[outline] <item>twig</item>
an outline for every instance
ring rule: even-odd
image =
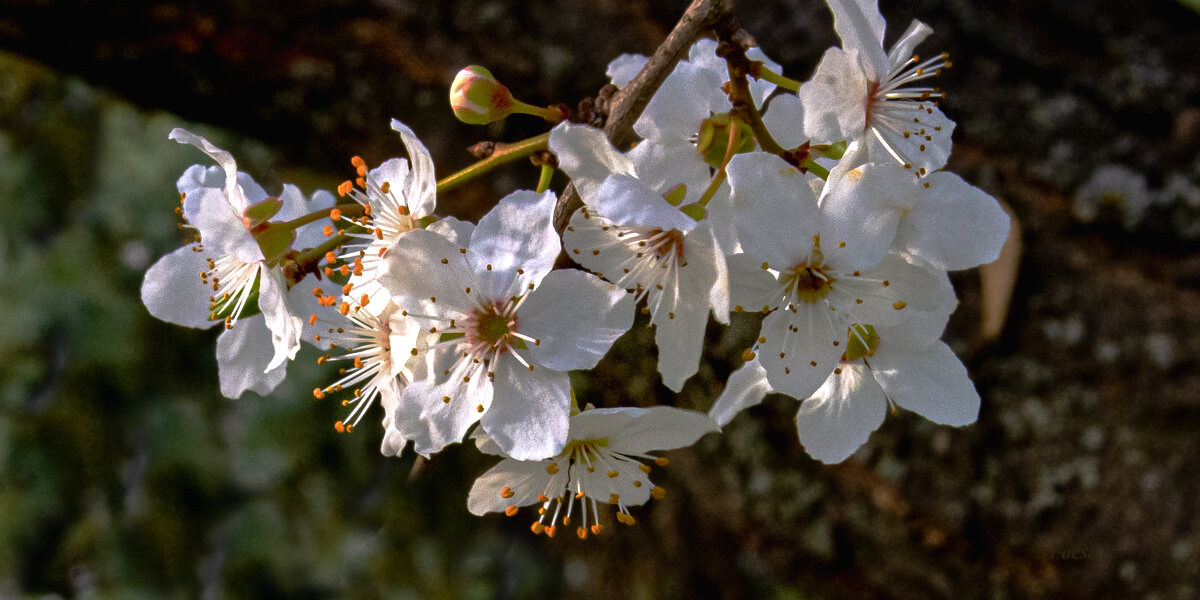
[[[693,0],[671,32],[650,58],[638,75],[612,97],[608,119],[604,130],[609,139],[618,149],[632,141],[634,124],[655,92],[693,43],[707,30],[728,19],[732,19],[732,0]],[[565,229],[571,216],[583,204],[573,185],[569,185],[560,197],[556,206],[554,220],[556,230],[560,233]]]

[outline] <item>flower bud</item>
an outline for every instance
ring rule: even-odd
[[[450,91],[450,103],[455,115],[459,120],[469,124],[483,125],[501,120],[513,112],[514,99],[508,89],[502,84],[484,67],[475,65],[462,69],[455,78]]]

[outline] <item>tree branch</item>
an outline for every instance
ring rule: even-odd
[[[694,42],[707,30],[726,20],[732,19],[732,0],[693,0],[671,32],[650,58],[638,75],[612,97],[608,118],[604,130],[610,141],[619,149],[630,142],[633,136],[633,126],[652,96]],[[571,216],[583,204],[573,185],[569,185],[560,197],[555,209],[554,221],[556,230],[560,233],[565,229]]]

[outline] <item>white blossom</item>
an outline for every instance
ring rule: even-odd
[[[566,440],[570,391],[567,370],[592,368],[632,323],[632,298],[622,290],[580,271],[550,271],[561,245],[551,223],[555,195],[520,191],[509,195],[484,217],[471,234],[468,247],[460,247],[432,231],[416,230],[400,238],[386,258],[380,279],[404,310],[426,326],[429,333],[441,333],[441,341],[429,350],[433,373],[405,388],[400,403],[418,406],[424,431],[416,437],[415,450],[425,456],[459,440],[476,420],[509,455],[522,459],[538,459],[560,452]]]
[[[538,520],[532,525],[532,531],[554,537],[559,523],[566,527],[577,521],[576,535],[582,539],[603,532],[600,505],[614,505],[617,520],[628,525],[637,522],[627,508],[643,504],[651,498],[662,499],[666,490],[650,481],[650,460],[661,467],[669,464],[668,458],[651,456],[649,452],[690,446],[705,434],[716,431],[718,425],[702,413],[661,406],[648,408],[618,408],[585,410],[570,417],[568,441],[560,453],[550,458],[534,461],[516,460],[506,453],[486,434],[477,435],[477,445],[482,452],[507,457],[475,481],[468,499],[468,509],[477,516],[499,511],[513,517],[521,506],[540,504]]]

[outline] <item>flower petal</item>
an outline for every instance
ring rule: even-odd
[[[680,61],[650,100],[634,126],[634,130],[645,139],[654,140],[676,137],[689,138],[697,134],[703,120],[708,118],[715,112],[728,111],[728,101],[720,87],[724,81],[716,73],[687,61]]]
[[[567,373],[545,368],[529,370],[509,355],[501,355],[494,367],[495,397],[491,407],[482,416],[482,425],[488,434],[507,456],[520,460],[537,460],[553,456],[561,452],[567,440],[570,399],[570,382]]]
[[[822,302],[793,305],[794,311],[783,305],[764,319],[760,335],[766,339],[758,347],[758,360],[765,370],[772,389],[796,398],[805,398],[820,387],[837,364],[844,348],[846,333],[842,326],[834,324],[832,311]]]
[[[888,74],[889,64],[882,45],[885,31],[885,22],[877,7],[877,0],[826,0],[834,16],[834,27],[842,41],[842,47],[847,50],[853,48],[863,53],[874,70],[875,81],[880,81]]]
[[[763,122],[774,138],[781,146],[788,149],[797,147],[810,139],[804,128],[804,106],[798,95],[792,94],[782,94],[772,100],[767,110],[762,116]]]
[[[619,56],[608,64],[605,74],[609,77],[612,84],[618,87],[625,87],[640,71],[649,60],[646,56],[639,54],[634,54],[626,53]]]
[[[818,214],[816,199],[806,179],[799,171],[776,156],[761,151],[735,155],[727,167],[728,179],[732,189],[731,196],[737,219],[738,237],[746,253],[777,266],[790,266],[799,264],[808,257],[812,247],[812,236],[817,233]]]
[[[263,260],[263,254],[256,240],[244,226],[240,212],[232,208],[221,190],[214,188],[199,188],[184,199],[184,209],[186,220],[199,231],[207,256],[231,255],[244,263],[251,263]]]
[[[886,402],[883,391],[863,365],[843,364],[840,373],[831,374],[828,379],[812,397],[802,402],[796,418],[797,429],[800,441],[811,456],[827,464],[840,463],[856,451],[882,423],[886,414]]]
[[[163,256],[146,272],[141,289],[141,298],[151,315],[161,320],[188,327],[199,328],[209,328],[217,322],[209,320],[211,287],[200,280],[200,273],[207,270],[206,255],[195,245],[187,245]]]
[[[380,264],[378,279],[388,289],[394,301],[406,310],[418,314],[465,314],[475,306],[464,289],[475,284],[476,278],[459,246],[434,232],[426,230],[414,230],[399,238]]]
[[[730,375],[724,389],[719,396],[710,410],[709,415],[718,425],[723,426],[727,424],[744,409],[760,404],[767,393],[772,391],[766,376],[766,372],[756,358],[749,361]]]
[[[552,216],[557,197],[551,190],[541,194],[522,190],[509,194],[482,218],[472,234],[467,254],[468,261],[479,278],[479,284],[487,297],[496,299],[505,298],[526,288],[527,284],[537,285],[550,270],[561,250],[561,242],[553,227]]]
[[[552,461],[548,460],[532,461],[522,461],[508,458],[501,461],[481,476],[474,482],[467,501],[468,510],[473,514],[481,516],[490,512],[504,512],[508,506],[527,506],[538,502],[538,495],[550,490],[560,490],[565,488],[568,475],[567,470],[563,469],[552,475],[545,470]],[[507,488],[513,491],[512,497],[504,498],[501,493]]]
[[[899,405],[940,424],[961,426],[973,423],[977,420],[981,402],[980,397],[964,366],[945,343],[939,341],[920,352],[891,351],[887,341],[881,338],[879,349],[869,360],[876,379],[888,396]]]
[[[593,127],[563,122],[555,127],[550,133],[549,146],[558,158],[560,169],[570,177],[581,198],[586,202],[593,201],[600,186],[609,176],[615,173],[634,175],[634,167],[630,160],[616,150],[602,131]]]
[[[427,149],[411,129],[400,121],[393,119],[391,123],[392,129],[399,133],[407,151],[410,165],[410,178],[405,195],[407,205],[413,215],[424,216],[433,213],[436,207],[436,187],[437,183],[433,159]]]
[[[274,355],[266,369],[272,370],[289,360],[293,360],[300,346],[300,339],[303,329],[303,319],[293,312],[287,301],[287,290],[281,271],[262,264],[260,268],[258,304],[271,335]]]
[[[852,140],[861,138],[866,125],[866,104],[870,83],[869,78],[861,63],[859,53],[851,49],[830,48],[824,54],[815,71],[811,80],[802,84],[797,93],[802,105],[804,130],[814,143],[832,143],[842,140]]]
[[[521,333],[538,339],[540,344],[529,345],[528,354],[538,365],[556,371],[593,368],[608,351],[614,341],[627,331],[633,320],[633,297],[623,290],[588,273],[576,270],[558,270],[547,275],[540,286],[528,295],[518,313],[518,328]]]
[[[776,278],[761,267],[760,259],[744,254],[736,254],[728,257],[727,264],[729,272],[729,298],[733,312],[765,312],[778,306],[783,294],[781,286]]]
[[[665,386],[676,392],[680,391],[685,381],[697,372],[701,357],[714,286],[717,282],[717,267],[714,261],[719,258],[723,264],[724,256],[717,257],[713,250],[713,241],[710,230],[706,226],[701,230],[697,230],[686,236],[683,242],[684,261],[677,271],[675,286],[668,282],[661,291],[651,291],[648,304],[652,313],[651,320],[655,327],[655,340],[659,351],[658,368]],[[727,309],[723,316],[728,317]]]
[[[413,418],[410,409],[408,418],[412,428],[400,427],[410,433],[416,453],[426,457],[441,450],[448,445],[460,442],[467,431],[493,403],[494,383],[480,369],[475,372],[470,369],[471,361],[462,361],[443,379],[417,381],[405,387],[401,395],[400,404],[420,409],[419,417]],[[460,355],[459,344],[440,347],[432,351],[437,354],[435,361],[439,366],[450,367]]]
[[[630,455],[642,454],[652,451],[677,449],[690,446],[706,434],[720,430],[717,424],[704,413],[665,406],[656,406],[647,408],[637,408],[627,407],[584,411],[572,418],[610,419],[617,414],[625,414],[632,418],[616,427],[609,427],[609,446],[613,451]]]
[[[271,335],[263,318],[257,316],[240,320],[233,328],[223,332],[217,340],[216,356],[218,362],[221,393],[226,397],[236,399],[248,390],[261,395],[268,395],[286,377],[286,362],[273,369],[266,369],[273,354]]]
[[[224,188],[226,200],[239,213],[247,207],[250,202],[243,190],[238,184],[237,166],[232,154],[217,147],[203,137],[181,128],[174,128],[169,135],[169,139],[185,144],[194,146],[208,155],[221,166],[225,173]]]
[[[913,57],[915,48],[931,34],[933,33],[933,29],[921,21],[913,19],[908,28],[893,45],[888,54],[889,63],[894,66],[903,64]]]
[[[667,202],[661,194],[655,192],[635,177],[621,174],[614,174],[604,181],[596,193],[595,201],[588,205],[599,214],[619,224],[630,226],[639,226],[690,231],[698,224],[695,220]]]
[[[883,164],[869,163],[844,172],[835,168],[821,198],[821,249],[827,264],[844,272],[871,268],[881,260],[891,247],[901,215],[900,201],[895,196],[916,190],[913,174],[889,161]]]
[[[992,196],[970,185],[953,173],[935,172],[921,180],[928,185],[900,226],[896,242],[896,248],[922,259],[939,269],[954,270],[970,268],[996,260],[1009,230],[1009,217]]]

